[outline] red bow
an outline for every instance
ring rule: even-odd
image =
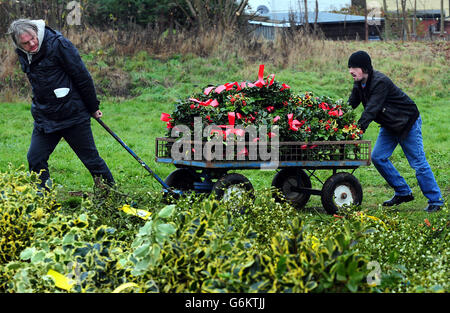
[[[333,109],[335,110],[331,110],[327,113],[331,116],[341,116],[343,115],[343,111],[340,109]]]
[[[190,98],[189,100],[197,103],[201,106],[207,106],[211,105],[212,107],[216,107],[220,104],[219,103],[216,99],[208,99],[208,100],[204,102],[200,101],[199,100],[194,98]],[[191,104],[190,108],[192,109],[194,108]]]
[[[169,122],[174,118],[171,118],[170,114],[166,113],[161,113],[161,115],[160,120],[166,122],[167,122],[167,126],[165,126],[169,129],[173,128],[173,125]]]
[[[290,86],[284,83],[282,84],[282,88],[279,90],[282,91],[286,89],[290,89]]]
[[[288,122],[290,129],[294,131],[298,131],[298,130],[305,122],[303,121],[301,122],[295,119],[294,121],[293,116],[293,114],[291,113],[287,115],[288,117]]]
[[[264,64],[261,64],[259,68],[258,79],[254,84],[256,86],[260,87],[260,88],[266,85],[270,86],[271,85],[273,84],[275,78],[275,74],[271,74],[267,77],[267,81],[264,81]],[[270,82],[269,83],[269,78],[271,78]]]

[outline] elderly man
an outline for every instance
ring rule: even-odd
[[[385,75],[377,71],[373,70],[370,56],[364,51],[357,51],[351,55],[348,61],[349,72],[352,76],[354,81],[353,89],[348,102],[354,108],[363,102],[364,110],[357,124],[364,132],[372,121],[379,123],[381,127],[372,154],[372,162],[380,174],[395,191],[393,198],[384,202],[382,206],[392,206],[414,200],[411,189],[389,159],[397,145],[400,145],[410,165],[415,171],[418,182],[422,192],[428,200],[428,205],[425,209],[428,213],[439,211],[444,203],[441,193],[431,169],[426,159],[423,144],[421,129],[422,121],[416,104]]]
[[[46,26],[44,20],[32,20],[20,19],[11,23],[8,31],[15,45],[21,67],[26,74],[31,84],[33,95],[31,109],[31,113],[34,119],[34,127],[27,157],[30,171],[41,172],[40,177],[41,182],[40,186],[48,190],[49,179],[48,160],[60,140],[64,138],[92,175],[97,186],[101,179],[110,186],[114,184],[114,179],[109,169],[104,161],[99,155],[95,145],[90,122],[91,117],[98,118],[102,116],[93,81],[78,52],[71,42],[59,33]]]

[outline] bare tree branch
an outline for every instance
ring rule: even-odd
[[[305,12],[305,27],[306,33],[310,34],[309,33],[309,22],[308,13],[307,0],[304,0]]]
[[[193,17],[197,17],[197,13],[194,8],[190,0],[185,0],[186,4],[188,5],[189,9],[190,10]]]

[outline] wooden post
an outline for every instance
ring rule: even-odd
[[[445,26],[445,21],[444,4],[444,0],[441,0],[441,8],[440,31],[440,36],[442,37],[444,36]]]
[[[314,30],[314,36],[317,37],[318,35],[318,16],[319,12],[318,5],[318,0],[316,0],[315,3],[315,13]]]
[[[368,39],[368,19],[367,21],[368,16],[367,5],[367,0],[364,0],[365,23],[365,40],[367,43]]]
[[[417,24],[416,26],[417,20],[416,16],[417,12],[416,10],[417,6],[417,0],[414,0],[413,17],[413,36],[415,41],[417,37]]]
[[[305,29],[307,34],[309,34],[309,24],[308,13],[307,0],[304,0],[305,12]]]
[[[407,32],[406,9],[406,0],[401,0],[402,12],[402,41],[407,40]]]
[[[385,40],[388,40],[390,37],[390,33],[391,29],[390,19],[388,15],[388,10],[386,0],[383,0],[384,20],[385,18]]]

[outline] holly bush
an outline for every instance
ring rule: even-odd
[[[175,204],[149,210],[145,220],[136,216],[137,229],[131,242],[110,225],[97,225],[102,210],[111,209],[96,207],[89,198],[83,198],[77,211],[65,211],[55,200],[57,189],[40,195],[36,187],[36,177],[22,171],[2,173],[2,186],[20,186],[19,190],[15,187],[5,187],[2,196],[2,216],[26,204],[28,209],[19,216],[23,222],[14,224],[8,219],[3,219],[3,229],[13,229],[2,233],[2,241],[5,247],[10,247],[12,232],[16,238],[24,238],[13,249],[2,249],[3,260],[0,266],[0,291],[5,292],[110,292],[119,290],[149,292],[301,292],[329,290],[350,291],[364,290],[368,288],[363,281],[367,271],[365,257],[350,249],[351,235],[345,234],[321,243],[303,235],[304,223],[294,214],[294,210],[288,211],[275,227],[258,222],[212,197],[204,198],[193,195],[181,199]],[[117,214],[126,219],[133,211],[122,209],[117,202]],[[258,212],[253,202],[242,200],[249,211]],[[270,248],[262,251],[261,246],[268,243]],[[281,211],[279,206],[271,216],[275,216]],[[261,236],[265,231],[269,236]]]
[[[214,134],[225,140],[229,129],[239,125],[244,129],[249,126],[266,126],[268,131],[267,137],[271,139],[273,130],[277,130],[279,134],[279,141],[296,141],[303,142],[324,141],[357,140],[362,138],[362,132],[355,123],[355,114],[351,107],[341,99],[335,100],[327,96],[317,96],[310,92],[306,92],[302,94],[294,94],[289,86],[275,80],[273,74],[263,80],[264,65],[260,65],[259,80],[254,83],[248,81],[228,83],[222,85],[205,87],[202,92],[195,93],[189,97],[176,103],[172,114],[162,113],[161,120],[167,122],[167,136],[171,137],[172,129],[183,125],[191,129],[192,137],[195,130],[195,118],[201,118],[202,129],[215,125],[222,130]]]
[[[359,207],[344,208],[333,216],[317,213],[303,213],[293,209],[288,203],[279,203],[271,200],[272,190],[261,190],[255,200],[245,196],[230,202],[215,199],[214,195],[188,195],[168,205],[153,201],[145,201],[145,197],[137,204],[127,197],[120,199],[111,192],[106,201],[95,201],[90,197],[83,197],[76,208],[64,208],[58,202],[58,189],[41,194],[36,187],[37,179],[35,175],[11,168],[5,173],[0,173],[1,197],[1,235],[0,292],[424,292],[438,292],[450,290],[448,279],[449,234],[448,209],[444,208],[443,213],[430,216],[421,223],[400,217],[398,213],[382,210],[369,212]],[[379,281],[375,283],[369,281],[372,261],[379,262]],[[101,217],[112,211],[116,212],[111,220]],[[125,233],[117,227],[130,224]],[[118,224],[117,219],[123,220],[125,224]]]

